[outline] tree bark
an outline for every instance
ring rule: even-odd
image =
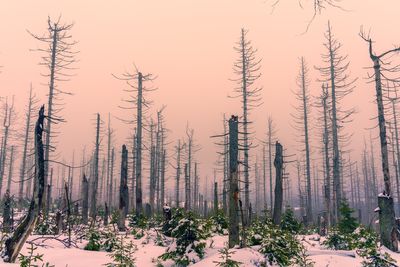
[[[276,142],[276,150],[274,164],[276,171],[275,193],[274,209],[273,214],[273,223],[277,225],[279,225],[281,221],[282,208],[283,200],[283,179],[282,175],[283,175],[282,171],[283,167],[283,149],[282,145],[278,142]]]

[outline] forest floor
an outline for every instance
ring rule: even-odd
[[[84,240],[79,240],[75,242],[74,247],[66,248],[64,243],[59,240],[65,240],[67,236],[60,236],[56,239],[52,236],[46,236],[32,235],[27,242],[33,241],[37,247],[34,254],[43,254],[43,262],[47,262],[58,267],[62,266],[75,267],[90,267],[103,266],[108,263],[112,262],[108,252],[104,252],[88,251],[83,249],[88,242]],[[362,259],[356,255],[355,251],[330,250],[323,247],[317,235],[298,236],[307,249],[307,253],[313,262],[315,267],[332,267],[361,266]],[[149,229],[141,239],[131,239],[133,243],[137,246],[137,250],[134,254],[136,265],[138,267],[156,266],[158,257],[166,251],[166,247],[156,245],[157,235],[156,231]],[[225,246],[229,236],[215,235],[207,241],[207,245],[205,251],[205,257],[191,266],[198,267],[205,267],[216,266],[216,262],[220,261],[220,255],[218,251]],[[231,258],[243,263],[241,266],[260,266],[259,262],[263,261],[263,255],[258,252],[258,246],[241,249],[231,249],[234,253]],[[400,262],[400,254],[391,252],[386,250],[396,262]],[[27,256],[30,245],[26,243],[21,253]],[[18,263],[10,264],[1,262],[0,266],[10,267],[19,265]],[[174,266],[172,261],[161,262],[166,267],[170,267]]]

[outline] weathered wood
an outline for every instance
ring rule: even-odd
[[[279,225],[281,221],[282,210],[283,198],[283,176],[282,178],[283,171],[282,173],[283,167],[283,149],[282,145],[278,142],[275,143],[276,150],[274,164],[276,172],[275,189],[274,211],[273,212],[273,223],[277,225]]]
[[[127,186],[128,166],[128,153],[127,149],[125,145],[123,145],[122,148],[121,170],[120,186],[119,195],[119,214],[118,227],[120,231],[125,231],[125,224],[126,216],[128,213],[129,193],[128,184]]]
[[[87,179],[85,174],[83,174],[82,183],[82,187],[81,185],[82,190],[81,195],[82,193],[82,222],[83,224],[87,224],[88,222],[88,216],[89,198],[89,183]]]
[[[229,121],[229,190],[228,188],[229,196],[229,235],[229,247],[231,248],[239,244],[239,213],[238,215],[239,207],[238,203],[239,199],[238,172],[238,117],[233,115]]]

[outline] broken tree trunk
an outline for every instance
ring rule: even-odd
[[[35,126],[35,172],[33,194],[27,214],[14,232],[12,236],[5,241],[4,256],[4,261],[7,262],[16,262],[15,261],[27,239],[32,232],[39,217],[39,215],[43,205],[43,196],[45,188],[44,158],[43,142],[42,137],[43,133],[44,111],[44,106],[42,106],[39,112],[39,116]]]
[[[125,224],[126,216],[128,212],[129,194],[127,182],[128,170],[128,153],[127,149],[125,145],[123,145],[122,148],[121,172],[120,186],[119,207],[119,214],[118,227],[120,231],[125,231]]]
[[[238,117],[232,116],[229,122],[229,190],[228,188],[229,196],[229,247],[231,248],[239,244],[239,223],[238,204],[239,198],[238,175]]]
[[[278,142],[276,142],[276,152],[275,157],[274,164],[276,171],[275,195],[274,205],[273,218],[273,223],[277,225],[279,225],[281,220],[282,209],[283,195],[283,185],[282,187],[283,179],[282,175],[283,163],[283,149],[282,145]]]

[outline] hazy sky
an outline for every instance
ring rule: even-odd
[[[307,33],[302,35],[311,16],[310,1],[304,1],[304,11],[295,0],[282,0],[272,14],[271,1],[258,0],[146,1],[85,1],[47,1],[1,1],[0,6],[0,64],[3,68],[0,77],[1,96],[15,95],[20,118],[22,115],[22,107],[27,100],[30,82],[43,103],[46,103],[47,86],[43,85],[47,81],[39,73],[47,71],[39,65],[40,55],[29,50],[41,45],[25,31],[41,34],[46,32],[48,14],[54,18],[62,14],[62,21],[75,23],[71,32],[75,40],[80,41],[76,47],[79,51],[76,75],[70,82],[65,83],[60,87],[75,94],[65,99],[65,108],[62,113],[68,122],[60,128],[62,134],[58,137],[61,154],[68,158],[74,149],[79,152],[85,144],[92,145],[94,140],[94,114],[98,112],[105,117],[109,111],[114,115],[128,118],[129,114],[118,109],[125,85],[110,75],[133,70],[133,62],[144,72],[150,72],[158,76],[154,83],[159,89],[149,95],[155,102],[152,110],[167,106],[165,113],[168,128],[172,130],[169,136],[170,142],[184,136],[187,121],[195,130],[195,137],[203,149],[197,153],[197,159],[202,163],[201,174],[212,175],[212,163],[216,160],[215,147],[208,136],[222,132],[222,114],[241,114],[239,100],[226,98],[232,91],[234,84],[228,79],[233,78],[232,65],[237,56],[232,48],[239,37],[242,26],[250,31],[248,35],[262,60],[262,77],[258,83],[265,88],[262,93],[264,104],[251,114],[251,120],[255,121],[255,129],[260,139],[266,131],[267,117],[271,115],[276,122],[279,140],[293,153],[297,152],[294,146],[295,132],[290,125],[292,108],[295,101],[291,91],[296,88],[295,78],[298,72],[300,56],[304,56],[310,67],[311,91],[316,96],[320,91],[320,84],[315,82],[319,74],[312,67],[321,63],[320,55],[324,50],[322,43],[328,20],[330,20],[336,37],[343,43],[342,53],[349,54],[351,75],[359,78],[355,92],[346,101],[346,105],[355,105],[358,111],[353,124],[349,125],[349,131],[354,132],[352,145],[355,149],[353,157],[358,158],[364,135],[368,137],[369,133],[365,129],[374,125],[369,119],[375,116],[376,108],[372,102],[374,98],[374,86],[365,82],[366,68],[371,65],[366,44],[357,36],[361,25],[367,29],[371,28],[378,52],[387,49],[400,42],[400,23],[398,19],[399,0],[344,0],[342,5],[348,12],[337,9],[328,9],[315,19]],[[119,145],[128,137],[130,127],[114,120]]]

